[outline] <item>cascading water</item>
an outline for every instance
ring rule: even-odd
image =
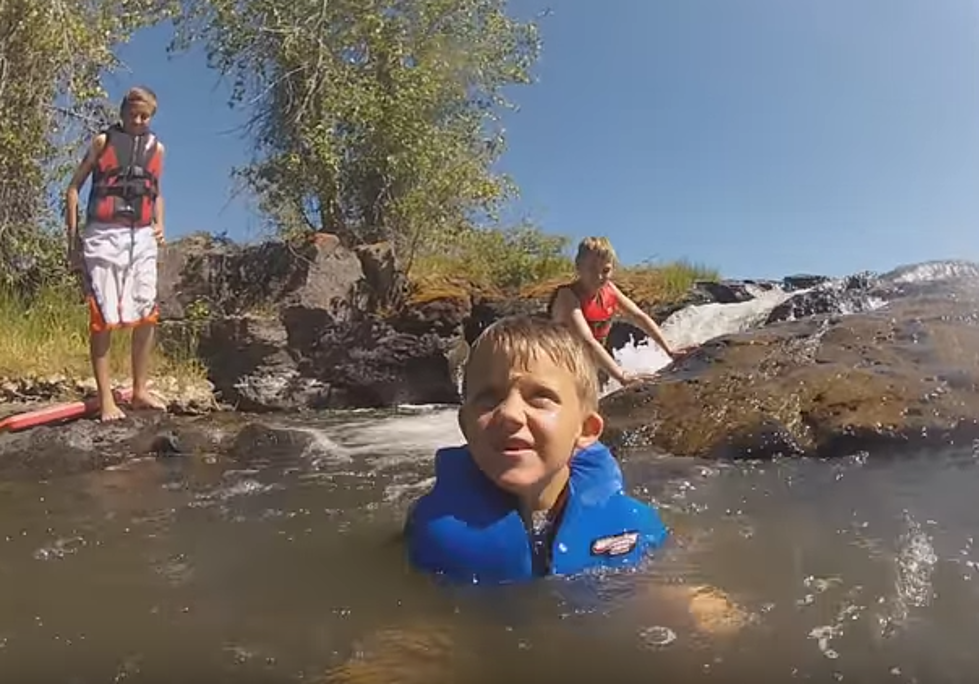
[[[667,342],[675,349],[702,344],[710,339],[751,329],[764,322],[768,314],[777,306],[792,296],[802,294],[803,290],[790,293],[778,287],[767,290],[749,287],[755,298],[742,302],[727,304],[711,303],[686,307],[669,316],[660,327]],[[644,340],[637,344],[629,344],[614,353],[614,357],[626,371],[643,374],[655,373],[669,364],[670,359],[655,342]],[[602,390],[604,394],[614,391],[621,386],[611,379]]]

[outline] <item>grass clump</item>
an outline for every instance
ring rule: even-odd
[[[92,376],[89,354],[87,306],[78,290],[58,285],[45,285],[29,298],[0,288],[0,376],[18,378],[63,375],[71,379],[83,379]],[[206,374],[200,362],[189,355],[167,355],[155,347],[152,371],[154,375],[169,375],[181,380],[195,380],[204,378]],[[118,331],[113,333],[110,357],[112,377],[119,379],[131,377],[129,331]]]
[[[548,234],[534,227],[522,226],[518,228],[502,230],[467,230],[415,259],[409,272],[416,302],[478,294],[499,297],[515,296],[532,298],[548,297],[555,287],[574,278],[571,240],[564,236]],[[717,280],[721,277],[716,269],[686,260],[618,267],[613,278],[619,287],[637,302],[646,305],[672,302],[682,298],[695,282]]]

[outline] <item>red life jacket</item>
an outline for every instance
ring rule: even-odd
[[[612,321],[618,307],[618,302],[616,294],[611,283],[606,283],[591,298],[578,294],[579,304],[585,319],[589,325],[596,340],[604,343],[610,332]]]
[[[152,132],[136,135],[129,134],[118,125],[105,130],[106,143],[93,170],[92,183],[87,212],[88,220],[92,222],[139,227],[150,225],[153,219],[153,205],[159,193],[159,182],[162,171],[162,164],[157,137]]]

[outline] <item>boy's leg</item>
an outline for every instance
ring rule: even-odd
[[[135,322],[132,332],[132,370],[133,384],[132,407],[137,408],[147,408],[166,411],[166,404],[148,390],[150,362],[158,312],[156,304],[158,243],[152,228],[147,226],[136,229],[132,235],[133,249],[127,293],[131,309],[129,314]]]
[[[117,420],[125,417],[115,400],[112,390],[110,377],[109,354],[111,343],[111,330],[106,324],[105,316],[98,302],[99,298],[96,293],[96,281],[98,281],[103,301],[111,301],[115,292],[114,288],[115,282],[108,265],[96,257],[105,252],[106,238],[97,231],[90,231],[87,226],[85,232],[81,234],[79,246],[82,252],[81,265],[81,276],[83,289],[89,307],[90,323],[90,354],[93,371],[96,380],[99,403],[100,420],[105,421]]]
[[[100,419],[105,422],[124,418],[125,415],[118,406],[115,400],[110,383],[109,362],[109,353],[111,341],[111,330],[96,331],[90,332],[90,353],[97,386],[100,405]]]
[[[155,325],[148,322],[135,326],[132,332],[132,367],[133,383],[132,406],[138,408],[150,408],[160,410],[165,410],[167,405],[150,393],[147,386],[149,377],[149,366],[155,332]]]

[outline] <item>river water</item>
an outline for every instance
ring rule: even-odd
[[[302,419],[266,419],[283,431],[244,461],[206,457],[134,460],[114,469],[34,483],[0,484],[0,679],[13,682],[496,682],[532,678],[545,682],[747,681],[752,680],[942,682],[972,681],[979,665],[979,559],[971,536],[979,532],[979,463],[972,446],[915,455],[855,454],[830,461],[800,460],[733,464],[631,456],[622,464],[632,493],[659,506],[674,535],[669,546],[635,573],[552,580],[516,587],[439,587],[405,567],[397,537],[407,504],[428,486],[434,448],[459,441],[453,408],[415,407],[387,413],[353,412]],[[777,293],[764,301],[679,316],[668,330],[675,340],[693,341],[749,325],[783,296]],[[655,353],[641,347],[622,354],[632,368],[657,366]]]

